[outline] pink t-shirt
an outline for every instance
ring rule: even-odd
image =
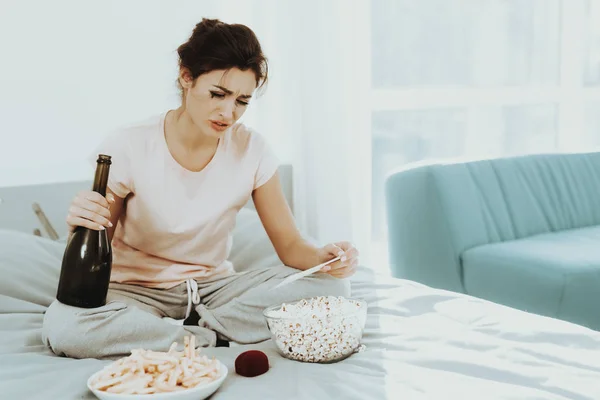
[[[181,166],[172,156],[168,149],[164,135],[165,113],[134,126],[120,130],[108,136],[93,155],[94,165],[98,154],[103,153],[112,156],[108,187],[118,196],[127,199],[113,238],[113,263],[111,281],[155,288],[171,288],[190,278],[200,280],[229,275],[235,271],[228,258],[232,242],[231,234],[235,224],[237,212],[251,199],[252,191],[267,182],[277,170],[279,163],[262,136],[241,124],[232,125],[220,140],[214,157],[201,172],[192,172]]]

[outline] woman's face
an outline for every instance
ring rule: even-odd
[[[195,124],[203,134],[212,137],[219,137],[244,114],[253,93],[256,88],[256,79],[254,74],[251,70],[243,71],[236,68],[228,70],[215,70],[201,75],[193,82],[189,73],[182,71],[180,81],[186,93],[184,101],[185,110]]]

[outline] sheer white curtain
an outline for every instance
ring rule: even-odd
[[[290,68],[289,82],[294,84],[298,107],[292,138],[294,145],[293,163],[298,168],[297,191],[298,217],[310,234],[323,241],[331,241],[345,239],[352,240],[362,253],[362,261],[367,262],[370,245],[371,154],[370,115],[369,97],[370,93],[370,38],[368,22],[368,2],[357,0],[299,2],[304,22],[295,28],[304,33],[296,36],[299,60],[295,70]]]
[[[243,9],[233,7],[237,2],[225,2],[221,4],[221,11],[227,21],[246,23],[254,29],[263,43],[270,62],[271,81],[265,93],[247,119],[248,123],[264,132],[275,147],[287,148],[287,157],[294,167],[295,215],[302,230],[322,243],[341,240],[350,240],[360,249],[362,262],[367,262],[370,248],[371,208],[371,194],[370,77],[370,55],[369,2],[357,0],[311,1],[300,2],[256,1],[247,3]]]

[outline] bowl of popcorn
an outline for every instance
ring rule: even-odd
[[[359,299],[329,296],[320,296],[269,307],[263,312],[273,340],[279,353],[286,358],[299,361],[317,363],[328,363],[340,361],[361,349],[361,341],[365,325],[367,313],[367,303]]]

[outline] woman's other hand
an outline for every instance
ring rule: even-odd
[[[325,266],[320,270],[324,272],[338,278],[346,278],[351,276],[355,273],[358,262],[359,251],[349,242],[343,241],[329,244],[320,249],[322,262],[326,262],[336,257],[341,256],[340,260]]]

